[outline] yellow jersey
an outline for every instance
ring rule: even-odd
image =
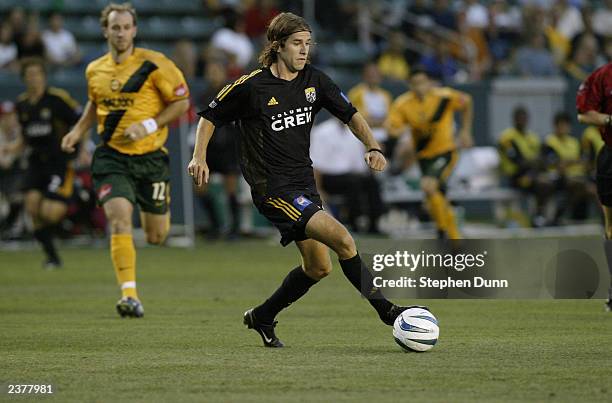
[[[584,131],[582,135],[581,141],[581,145],[583,158],[587,161],[591,163],[595,163],[597,155],[605,143],[598,128],[595,126],[588,126]]]
[[[584,176],[586,172],[584,164],[581,158],[581,147],[579,141],[570,135],[560,137],[554,134],[550,134],[546,139],[545,144],[546,148],[551,155],[550,160],[551,160],[567,164],[564,174],[568,177],[575,177]],[[554,171],[556,170],[556,166],[550,166],[549,170]]]
[[[97,117],[97,131],[104,143],[119,152],[130,155],[139,155],[156,151],[164,145],[168,135],[168,127],[161,127],[155,132],[137,141],[133,141],[124,135],[124,130],[132,124],[151,118],[155,118],[169,103],[189,98],[189,91],[182,72],[167,58],[161,53],[141,48],[135,48],[132,54],[122,63],[115,63],[110,52],[87,65],[86,73],[89,100],[95,105]]]
[[[464,106],[465,100],[462,92],[445,87],[431,89],[421,100],[413,91],[407,92],[398,97],[393,103],[390,110],[386,126],[392,133],[404,129],[407,125],[411,128],[413,141],[416,149],[418,158],[431,158],[457,149],[454,139],[454,112]]]
[[[520,132],[515,127],[510,127],[502,132],[498,144],[498,149],[501,161],[500,165],[502,172],[506,175],[511,177],[518,174],[525,174],[521,171],[523,163],[529,163],[533,164],[540,157],[541,151],[541,141],[537,134],[530,131]]]
[[[370,88],[366,83],[360,83],[351,89],[348,93],[348,98],[356,109],[367,119],[377,120],[382,122],[387,116],[392,100],[391,94],[387,91],[380,87]]]

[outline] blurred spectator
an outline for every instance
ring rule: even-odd
[[[433,6],[431,9],[430,14],[435,24],[439,25],[453,31],[457,31],[457,23],[456,16],[451,7],[448,0],[434,0]]]
[[[486,39],[484,30],[476,26],[469,25],[467,21],[467,14],[461,11],[458,15],[459,38],[454,41],[463,46],[458,56],[460,55],[468,62],[470,77],[473,80],[480,80],[486,76],[492,67],[492,62],[489,50],[489,46]]]
[[[237,137],[239,133],[237,128],[233,123],[216,128],[207,148],[207,163],[211,173],[217,173],[222,175],[224,189],[227,196],[227,203],[231,217],[231,223],[228,236],[231,239],[238,238],[240,229],[240,208],[238,200],[238,189],[240,174],[240,168],[237,153]],[[227,82],[227,78],[225,66],[218,62],[212,61],[207,64],[205,75],[206,89],[197,101],[198,110],[203,110],[215,97]],[[207,236],[211,239],[215,239],[220,236],[223,217],[220,212],[214,198],[209,192],[208,185],[204,184],[196,189],[196,193],[203,209],[207,214],[210,224]]]
[[[501,162],[501,170],[512,188],[516,189],[527,195],[535,197],[536,203],[536,210],[530,220],[534,227],[542,226],[546,223],[545,214],[545,207],[552,189],[552,184],[543,173],[543,166],[540,159],[541,141],[537,134],[528,130],[529,115],[524,106],[517,106],[513,111],[513,126],[503,131],[500,136],[498,146]],[[518,211],[511,211],[510,215],[517,219],[517,221],[523,221]]]
[[[26,26],[26,15],[25,10],[21,7],[14,7],[10,12],[7,20],[12,29],[13,35],[13,41],[17,44],[21,43],[24,35],[24,30]]]
[[[572,50],[568,60],[563,66],[565,72],[568,77],[578,82],[584,81],[592,71],[594,71],[598,65],[598,47],[597,40],[591,33],[586,35],[583,35]]]
[[[29,58],[31,57],[45,59],[45,47],[39,30],[37,21],[31,17],[25,30],[21,41],[17,43],[18,51],[18,59]]]
[[[378,59],[377,64],[382,75],[389,78],[403,81],[407,80],[410,72],[410,68],[405,55],[405,38],[401,31],[391,31],[388,36],[387,49],[382,52]]]
[[[383,125],[387,116],[392,99],[391,94],[380,86],[382,79],[381,75],[376,64],[371,61],[364,66],[363,71],[362,82],[351,89],[348,93],[348,97],[352,103],[364,117],[371,128],[374,136],[377,141],[382,143],[387,140],[387,135],[386,130]]]
[[[80,54],[76,40],[73,34],[64,28],[63,16],[59,12],[54,12],[49,16],[48,29],[44,30],[42,34],[42,38],[45,48],[47,60],[52,66],[64,67],[78,64],[80,60]]]
[[[276,0],[255,0],[247,9],[245,13],[245,33],[251,38],[256,38],[265,34],[268,25],[272,18],[279,13]]]
[[[253,46],[244,31],[245,25],[242,16],[232,10],[228,10],[224,14],[225,23],[223,28],[216,31],[213,35],[210,42],[211,46],[222,50],[228,54],[230,61],[234,60],[238,67],[243,70],[250,64],[254,51]]]
[[[424,67],[430,77],[438,81],[445,82],[452,82],[459,70],[459,64],[452,56],[449,51],[449,47],[448,43],[442,40],[438,40],[435,44],[434,51],[423,55],[418,64]]]
[[[5,22],[0,24],[0,69],[16,69],[17,65],[16,61],[17,59],[17,46],[13,39],[13,33],[11,25]]]
[[[594,11],[593,20],[593,26],[596,33],[604,37],[612,37],[612,0],[604,0],[603,5]]]
[[[581,155],[581,147],[579,141],[571,135],[572,124],[570,114],[561,111],[554,116],[554,132],[546,138],[542,153],[549,172],[555,183],[555,188],[562,198],[557,204],[552,224],[558,225],[565,212],[569,209],[572,219],[584,219],[588,216],[588,200],[595,200],[595,188],[587,180],[587,173]]]
[[[183,38],[175,43],[172,55],[172,59],[176,65],[182,72],[187,80],[193,79],[196,75],[197,58],[195,44],[191,41]]]
[[[478,0],[466,0],[465,17],[465,21],[468,28],[476,28],[482,30],[488,27],[489,23],[489,14],[487,8]]]
[[[579,33],[583,31],[584,27],[582,16],[579,10],[575,7],[569,4],[567,0],[557,0],[553,6],[553,11],[558,17],[556,28],[563,36],[569,40]]]
[[[13,238],[18,236],[17,232],[24,232],[23,223],[20,231],[15,225],[22,209],[23,203],[23,193],[21,189],[24,173],[24,159],[22,158],[20,135],[20,129],[14,104],[10,101],[0,102],[0,203],[5,203],[9,206],[6,215],[0,217],[0,234],[2,238]]]
[[[325,203],[329,203],[332,211],[337,207],[336,217],[353,229],[359,231],[358,219],[364,212],[368,218],[367,233],[380,233],[378,227],[378,221],[385,209],[381,198],[379,183],[364,162],[365,149],[363,145],[344,124],[336,119],[332,118],[313,127],[311,134],[311,157],[318,189]],[[341,200],[339,206],[335,206],[331,196],[339,196]]]
[[[515,56],[515,68],[518,73],[523,76],[554,76],[559,72],[551,53],[546,47],[546,40],[544,36],[541,32],[535,32],[529,39],[527,44],[518,49]]]
[[[491,23],[487,31],[487,37],[489,44],[489,48],[493,57],[497,61],[507,60],[510,56],[512,47],[519,40],[522,23],[522,16],[520,10],[516,7],[510,6],[505,0],[495,0],[491,5],[489,10],[491,17]]]

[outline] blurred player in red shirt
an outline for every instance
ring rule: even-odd
[[[597,126],[605,143],[598,155],[596,166],[596,182],[597,190],[604,214],[605,220],[605,250],[608,263],[608,267],[612,277],[612,63],[608,63],[593,72],[579,88],[576,101],[579,121],[585,124]],[[608,297],[605,307],[607,311],[612,311],[612,278]]]

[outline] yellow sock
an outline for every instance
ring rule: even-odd
[[[445,207],[447,229],[447,233],[448,239],[462,239],[460,232],[459,232],[453,207],[447,201]]]
[[[121,287],[123,297],[130,297],[138,299],[136,288],[136,252],[131,234],[115,234],[111,236],[111,257],[119,286]]]
[[[441,192],[437,191],[428,197],[426,201],[427,207],[433,220],[435,221],[438,229],[442,231],[447,231],[447,216],[445,212],[445,205],[447,204],[445,199]]]

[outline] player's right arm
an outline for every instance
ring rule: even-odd
[[[62,150],[69,153],[74,152],[76,145],[80,142],[96,121],[96,104],[89,100],[84,109],[83,113],[75,125],[62,139]]]
[[[206,152],[208,144],[214,132],[215,128],[214,124],[210,121],[203,117],[201,117],[198,123],[196,134],[196,138],[193,156],[191,161],[188,166],[188,172],[190,176],[192,176],[195,185],[199,187],[204,183],[208,183],[209,173],[209,169],[206,162]]]
[[[600,112],[603,100],[606,95],[601,89],[605,87],[602,84],[605,73],[611,71],[603,67],[590,75],[580,86],[577,94],[576,103],[578,114],[578,120],[580,123],[602,127],[612,128],[612,115],[606,114]]]

